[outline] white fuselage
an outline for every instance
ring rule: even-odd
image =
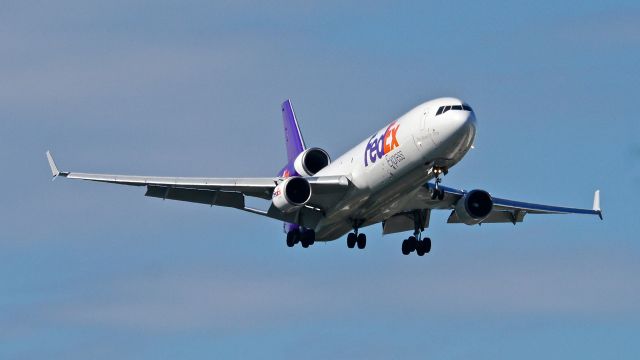
[[[344,175],[354,184],[345,197],[334,207],[325,211],[325,215],[316,227],[316,239],[321,241],[335,239],[352,230],[354,222],[361,222],[361,227],[382,221],[405,209],[404,205],[414,196],[418,189],[434,176],[429,170],[434,166],[450,168],[460,161],[473,144],[476,130],[476,120],[473,111],[463,110],[452,110],[436,115],[437,110],[442,106],[461,106],[464,102],[455,98],[440,98],[419,105],[339,157],[314,176]]]

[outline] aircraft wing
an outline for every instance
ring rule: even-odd
[[[47,156],[54,178],[59,176],[71,179],[77,179],[133,186],[147,186],[154,189],[161,188],[177,188],[228,191],[234,191],[261,198],[270,199],[273,190],[278,182],[278,178],[208,178],[174,177],[141,176],[129,175],[103,174],[59,171],[50,152],[47,151]]]
[[[71,179],[77,179],[133,186],[147,186],[145,196],[211,205],[231,207],[288,222],[296,222],[303,215],[306,219],[317,218],[325,208],[338,199],[345,193],[351,183],[343,176],[316,177],[306,178],[310,183],[312,190],[312,197],[309,202],[310,206],[303,207],[300,211],[289,213],[283,213],[272,205],[268,210],[261,210],[245,206],[245,196],[255,197],[270,200],[275,187],[284,179],[279,177],[265,178],[241,178],[167,177],[103,174],[60,171],[57,166],[49,150],[46,154],[54,179],[59,176]]]
[[[492,212],[489,215],[482,223],[500,223],[504,222],[515,223],[523,221],[525,215],[530,214],[577,214],[598,215],[602,220],[602,212],[600,208],[600,200],[599,191],[595,191],[592,209],[565,207],[531,203],[500,198],[492,196],[494,204]],[[468,191],[442,186],[438,186],[445,192],[445,196],[443,200],[431,200],[431,192],[436,186],[430,182],[421,187],[417,192],[414,200],[410,202],[409,206],[415,209],[452,209],[460,198],[461,199]],[[448,219],[447,223],[460,223],[454,209]]]

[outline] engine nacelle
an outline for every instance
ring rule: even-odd
[[[461,222],[468,225],[476,225],[488,217],[493,208],[493,201],[490,194],[483,190],[473,190],[465,194],[463,198],[459,199],[455,206],[455,211],[460,221]]]
[[[272,201],[275,207],[284,212],[291,212],[305,205],[309,200],[311,196],[311,187],[308,181],[302,177],[289,177],[275,187],[272,197]]]
[[[322,149],[318,148],[309,148],[298,155],[294,162],[294,167],[297,173],[303,176],[312,176],[325,167],[330,164],[331,160],[327,152]]]

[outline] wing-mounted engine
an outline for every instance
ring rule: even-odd
[[[464,195],[463,197],[458,200],[455,206],[455,212],[460,222],[469,225],[474,225],[480,223],[489,216],[493,208],[493,200],[490,194],[483,190],[472,190]]]
[[[272,197],[272,201],[275,207],[286,213],[294,211],[305,205],[311,197],[311,187],[308,181],[302,177],[289,177],[275,187]]]
[[[302,176],[312,176],[328,165],[329,165],[331,161],[329,156],[327,152],[322,149],[318,148],[309,148],[298,155],[294,162],[294,168],[297,173]]]

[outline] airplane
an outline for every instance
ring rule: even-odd
[[[98,174],[59,171],[49,150],[46,154],[54,179],[59,176],[68,178],[134,186],[146,187],[145,196],[233,208],[282,221],[288,248],[299,243],[304,249],[316,243],[335,240],[347,234],[346,243],[349,248],[365,249],[367,242],[366,236],[360,229],[380,222],[383,235],[401,232],[413,232],[402,242],[401,251],[405,255],[415,252],[420,257],[431,251],[431,238],[422,236],[430,222],[430,215],[433,210],[451,211],[446,223],[459,223],[469,225],[492,223],[521,223],[527,214],[582,214],[602,216],[599,190],[595,190],[592,209],[584,209],[536,204],[499,198],[482,189],[466,191],[442,185],[442,179],[465,155],[473,147],[477,125],[475,113],[467,103],[452,97],[444,97],[422,103],[365,139],[332,162],[325,149],[306,146],[290,100],[284,101],[281,106],[288,163],[274,177],[254,178],[204,178],[141,176]],[[267,210],[245,205],[246,196],[268,200]]]

